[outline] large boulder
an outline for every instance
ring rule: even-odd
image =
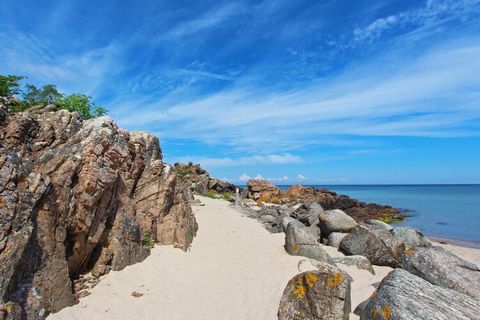
[[[340,249],[350,255],[362,255],[369,259],[371,263],[376,265],[396,267],[399,265],[396,255],[389,243],[390,243],[393,238],[391,232],[384,230],[371,230],[365,227],[358,225],[346,236],[343,239],[340,243]]]
[[[452,320],[450,319],[463,320],[480,319],[479,312],[479,301],[459,292],[434,285],[402,269],[397,269],[392,271],[383,279],[378,288],[366,304],[363,309],[360,320],[383,320],[387,319],[408,320]]]
[[[282,229],[282,231],[286,233],[287,228],[290,223],[294,221],[296,221],[297,220],[289,216],[282,216],[280,219],[280,225]]]
[[[144,133],[130,133],[119,128],[107,117],[83,121],[78,114],[62,110],[55,112],[38,110],[34,112],[10,113],[0,104],[1,116],[0,127],[0,304],[9,305],[20,313],[19,319],[40,319],[77,301],[73,288],[73,281],[89,271],[97,277],[113,270],[120,270],[129,265],[143,260],[150,252],[143,242],[149,239],[162,244],[175,244],[186,249],[196,233],[197,225],[183,189],[179,186],[176,171],[163,163],[158,138]]]
[[[424,279],[433,284],[458,291],[467,294],[480,301],[480,269],[477,265],[468,262],[462,259],[441,247],[418,247],[413,249],[408,249],[402,254],[401,265],[404,269]]]
[[[314,271],[308,271],[297,275],[289,281],[284,291],[279,305],[278,316],[279,320],[313,319],[324,320],[322,319],[343,320],[348,319],[351,308],[351,290],[349,277],[342,271],[333,265],[323,264],[323,266],[318,265],[318,269]]]
[[[319,223],[318,218],[320,214],[324,211],[320,204],[314,201],[309,201],[302,204],[297,208],[293,211],[292,216],[308,226]]]
[[[347,233],[351,231],[357,224],[354,219],[341,210],[336,209],[332,210],[324,211],[319,214],[319,226],[323,235],[326,236],[333,232],[342,232]]]
[[[347,233],[333,232],[329,234],[327,244],[338,249],[340,246],[341,241],[349,234]]]
[[[368,219],[366,220],[361,222],[360,224],[370,229],[383,229],[389,231],[393,230],[393,227],[390,225],[382,221],[374,219]]]
[[[393,238],[392,245],[397,251],[400,250],[404,251],[405,250],[417,247],[432,247],[432,244],[430,242],[418,229],[409,227],[397,227],[392,230]]]
[[[425,238],[421,232],[416,229],[408,227],[404,227],[396,228],[390,231],[384,228],[375,226],[366,227],[362,225],[357,225],[340,243],[340,249],[350,255],[362,255],[368,258],[372,264],[384,266],[389,266],[395,268],[400,266],[401,256],[406,250],[419,247],[431,247],[431,243]]]
[[[293,221],[288,224],[285,237],[285,248],[288,253],[292,255],[308,257],[309,258],[327,262],[333,262],[332,258],[328,254],[322,247],[316,234],[309,228],[297,221]]]

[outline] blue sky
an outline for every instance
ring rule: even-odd
[[[125,129],[147,131],[159,136],[166,161],[199,161],[214,175],[239,183],[251,177],[261,176],[279,184],[446,183],[480,183],[480,0],[382,1],[343,0],[329,1],[50,1],[0,0],[0,73],[28,75],[28,82],[38,84],[54,83],[65,93],[85,92],[109,109],[109,114]]]

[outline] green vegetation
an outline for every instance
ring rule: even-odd
[[[378,219],[383,222],[388,224],[397,223],[403,220],[403,218],[397,217],[386,216]]]
[[[40,88],[30,84],[25,84],[25,89],[21,90],[19,81],[26,77],[23,77],[10,75],[4,76],[0,75],[0,96],[10,96],[22,93],[23,100],[19,104],[9,105],[9,108],[13,111],[23,111],[33,106],[53,104],[57,106],[57,108],[79,113],[82,119],[88,119],[98,117],[106,114],[107,110],[103,107],[97,106],[91,97],[83,94],[72,94],[66,96],[58,91],[56,85],[48,84]]]
[[[0,75],[0,96],[8,96],[15,95],[20,93],[20,85],[19,81],[23,79],[24,79],[24,77],[11,75],[5,75],[7,76]]]
[[[225,191],[222,195],[222,199],[228,201],[230,201],[232,198],[230,194],[226,192]]]
[[[207,197],[214,199],[216,199],[216,193],[212,191],[208,191],[204,193],[201,195]]]
[[[152,248],[155,246],[155,242],[153,238],[150,234],[145,234],[143,241],[143,245],[147,247]]]

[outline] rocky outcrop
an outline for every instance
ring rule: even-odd
[[[248,198],[252,199],[259,202],[266,203],[264,202],[270,203],[281,204],[281,201],[278,200],[280,195],[280,190],[278,187],[267,181],[257,179],[253,179],[248,181],[247,189],[248,191]]]
[[[316,264],[317,270],[301,273],[292,278],[288,283],[284,291],[279,305],[278,316],[279,320],[309,319],[313,320],[317,319],[348,320],[351,307],[351,302],[350,281],[348,275],[333,265],[327,264]]]
[[[371,219],[379,219],[386,218],[390,220],[400,220],[405,217],[399,210],[389,206],[384,206],[376,204],[368,204],[351,198],[345,195],[340,195],[325,189],[318,189],[311,187],[296,185],[291,186],[288,190],[282,191],[276,186],[267,181],[255,179],[248,182],[248,198],[262,203],[285,204],[293,205],[297,203],[316,202],[325,210],[341,209],[356,220],[361,221]]]
[[[51,112],[47,110],[21,113],[10,113],[0,103],[0,304],[11,305],[8,309],[22,319],[43,319],[48,314],[76,302],[72,282],[84,273],[91,272],[97,276],[143,260],[149,253],[149,248],[143,245],[144,237],[150,237],[159,244],[174,244],[186,249],[196,233],[197,226],[185,193],[173,168],[163,163],[158,139],[145,133],[129,133],[117,127],[110,119],[105,117],[82,121],[78,114],[65,111]]]
[[[174,164],[175,169],[186,190],[191,201],[195,193],[201,195],[211,191],[221,194],[226,193],[233,195],[236,191],[236,186],[228,182],[211,177],[208,172],[199,165],[191,162],[187,164],[177,163]]]
[[[405,251],[402,256],[401,266],[406,270],[424,279],[433,284],[458,291],[471,296],[478,301],[480,301],[480,268],[476,265],[468,262],[462,259],[450,252],[440,247],[419,247],[415,248],[411,248]]]
[[[461,320],[480,319],[478,306],[478,301],[469,296],[456,291],[433,285],[430,283],[402,269],[397,269],[390,272],[382,281],[377,290],[363,307],[360,319],[365,320],[369,319],[380,320],[390,319],[407,320],[445,320],[456,319]]]

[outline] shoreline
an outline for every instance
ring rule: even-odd
[[[425,236],[433,242],[446,245],[451,245],[455,246],[460,247],[475,249],[480,249],[480,241],[471,241],[454,239],[441,237],[425,235]]]

